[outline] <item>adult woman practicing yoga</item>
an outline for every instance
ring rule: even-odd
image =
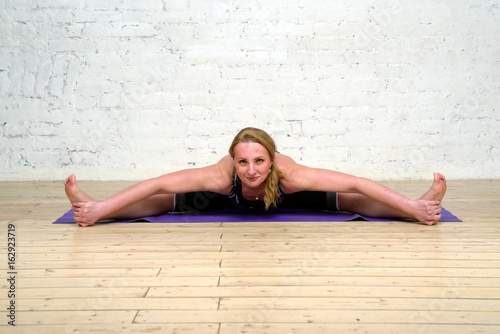
[[[143,181],[129,187],[102,201],[97,200],[79,188],[74,175],[70,175],[65,182],[65,191],[72,205],[74,218],[79,226],[89,226],[102,219],[136,218],[161,214],[174,211],[220,209],[230,207],[237,207],[251,209],[271,210],[276,207],[298,207],[322,210],[346,211],[374,217],[381,217],[416,220],[428,225],[435,225],[441,217],[441,203],[446,191],[446,178],[442,175],[435,172],[432,186],[418,199],[412,200],[372,180],[325,169],[312,168],[296,163],[290,157],[276,152],[275,142],[265,131],[254,128],[245,128],[236,135],[229,149],[229,154],[215,164],[206,167],[186,169]]]

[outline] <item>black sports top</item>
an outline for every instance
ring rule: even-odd
[[[233,175],[233,181],[229,195],[224,195],[212,192],[205,191],[175,194],[174,207],[173,212],[181,213],[184,212],[192,212],[210,210],[219,210],[235,208],[261,211],[265,210],[265,203],[261,200],[254,201],[245,199],[242,194],[242,183],[234,170]],[[337,198],[337,193],[333,192],[309,191],[304,191],[288,194],[284,194],[279,184],[277,187],[278,194],[277,205],[281,208],[292,208],[297,209],[338,211]],[[272,206],[270,210],[275,209]]]

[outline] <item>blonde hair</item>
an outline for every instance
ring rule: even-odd
[[[280,178],[282,175],[281,171],[276,167],[275,161],[276,145],[274,141],[268,133],[260,129],[251,127],[248,127],[243,129],[236,135],[231,144],[229,149],[229,153],[234,159],[234,148],[239,143],[255,142],[260,144],[267,150],[271,160],[271,167],[270,172],[265,181],[264,188],[264,200],[266,211],[271,206],[277,206],[277,201],[279,197],[278,187]]]

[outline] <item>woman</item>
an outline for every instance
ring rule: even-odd
[[[189,209],[202,210],[233,206],[245,208],[263,208],[267,210],[280,206],[299,207],[345,211],[375,217],[382,217],[417,220],[428,225],[436,225],[441,216],[441,201],[446,191],[446,178],[442,175],[435,172],[433,185],[418,199],[412,200],[374,181],[330,170],[313,168],[298,164],[289,157],[277,152],[274,141],[265,131],[254,128],[245,128],[238,133],[231,144],[228,155],[215,164],[201,168],[187,169],[146,180],[131,186],[102,201],[98,201],[78,187],[75,176],[71,174],[65,181],[65,191],[72,205],[75,220],[79,226],[89,226],[102,219],[134,218],[157,215],[167,212]]]

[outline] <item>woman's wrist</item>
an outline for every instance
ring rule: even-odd
[[[411,218],[415,218],[416,216],[416,212],[417,208],[416,205],[416,201],[411,199],[407,199],[407,206],[406,204],[407,209],[402,211],[409,215]]]
[[[111,211],[109,209],[108,200],[103,200],[105,201],[99,201],[95,202],[94,209],[95,214],[96,218],[96,221],[105,218],[105,217],[110,215],[113,211]],[[107,211],[109,211],[111,212],[107,212]]]

